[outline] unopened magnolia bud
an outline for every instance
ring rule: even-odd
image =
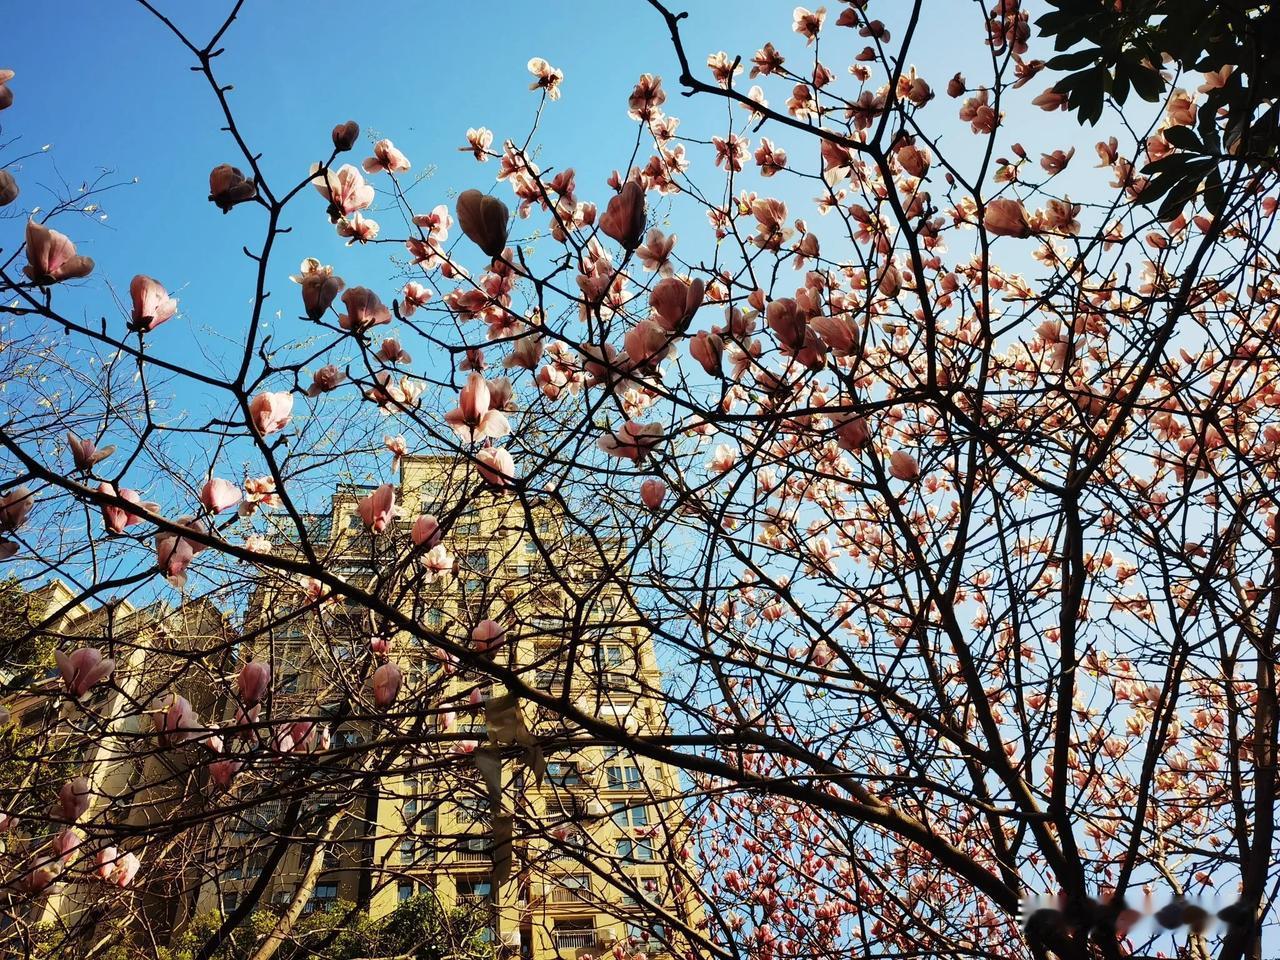
[[[19,196],[19,190],[18,185],[14,177],[6,170],[0,169],[0,206],[4,206],[13,202]]]
[[[350,151],[354,146],[358,138],[360,130],[359,125],[353,120],[349,120],[344,123],[335,126],[332,131],[332,140],[335,150],[339,152]]]
[[[475,243],[489,257],[496,258],[504,251],[507,239],[508,208],[503,202],[478,190],[470,189],[459,195],[456,205],[457,221],[464,234]]]
[[[235,205],[252,199],[256,194],[256,186],[252,178],[246,178],[239,169],[229,164],[221,164],[211,171],[209,180],[210,186],[209,200],[219,207],[225,215]]]
[[[628,250],[634,250],[639,244],[645,229],[646,219],[644,188],[635,181],[629,181],[623,185],[620,192],[610,200],[600,221],[601,230]]]

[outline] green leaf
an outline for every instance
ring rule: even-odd
[[[1180,149],[1198,153],[1203,151],[1203,145],[1192,129],[1187,126],[1174,126],[1166,129],[1163,133],[1164,138],[1171,144]]]
[[[1093,65],[1099,60],[1102,53],[1101,48],[1095,46],[1081,50],[1055,56],[1047,62],[1046,66],[1053,70],[1074,70]]]
[[[1206,209],[1216,217],[1222,213],[1225,207],[1225,190],[1220,171],[1216,166],[1207,178],[1204,197]]]
[[[1175,219],[1186,205],[1197,193],[1201,180],[1200,176],[1188,176],[1182,180],[1171,190],[1157,210],[1157,218],[1165,222]]]

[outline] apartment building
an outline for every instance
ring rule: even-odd
[[[350,903],[378,918],[417,894],[431,894],[447,915],[461,910],[500,954],[527,957],[594,957],[613,951],[683,955],[699,917],[694,898],[698,878],[683,849],[688,834],[677,771],[627,750],[628,735],[666,732],[661,676],[652,639],[625,597],[617,575],[625,543],[615,532],[569,519],[563,503],[493,493],[464,459],[418,457],[403,460],[395,497],[404,512],[393,528],[373,537],[357,509],[375,487],[346,485],[336,489],[327,512],[306,517],[308,547],[338,572],[430,631],[474,648],[473,630],[487,620],[501,628],[479,669],[468,669],[432,643],[420,644],[367,609],[334,603],[305,605],[295,580],[266,578],[250,602],[241,655],[270,660],[275,679],[272,706],[281,716],[314,715],[316,727],[292,733],[320,739],[302,751],[326,768],[295,793],[287,789],[230,817],[206,863],[201,909],[235,910],[248,895],[303,912]],[[385,724],[373,727],[349,707],[363,690],[354,665],[365,662],[371,641],[403,672],[404,684]],[[412,521],[425,513],[441,519],[443,551],[457,563],[447,572],[410,560]],[[617,729],[617,736],[593,737],[564,723],[556,703],[570,704]],[[282,534],[272,548],[277,553],[304,550],[296,535]],[[541,695],[516,697],[501,677],[516,678]],[[329,842],[278,843],[290,831]]]
[[[41,927],[43,943],[68,945],[93,937],[100,925],[128,914],[152,939],[162,943],[194,914],[200,888],[186,880],[195,838],[174,825],[175,814],[189,804],[192,776],[190,752],[158,749],[151,709],[162,707],[170,693],[178,688],[204,717],[221,710],[212,678],[233,663],[233,636],[224,613],[208,599],[176,604],[160,601],[137,607],[125,598],[93,604],[56,579],[27,594],[27,619],[36,630],[29,648],[69,650],[92,645],[117,663],[112,678],[77,703],[69,701],[57,671],[44,661],[12,667],[5,673],[0,700],[12,725],[9,743],[17,757],[33,757],[22,769],[22,782],[5,783],[2,800],[15,825],[5,838],[9,853],[29,859],[65,826],[46,804],[65,783],[79,776],[87,779],[89,807],[75,826],[89,855],[80,856],[40,897],[12,901],[0,942],[17,927]],[[108,844],[137,855],[148,867],[127,895],[107,890],[95,875],[92,852]]]

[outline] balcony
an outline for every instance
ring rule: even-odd
[[[557,886],[550,890],[549,902],[555,904],[573,904],[589,902],[592,893],[589,888]]]
[[[492,858],[492,848],[487,840],[480,842],[469,841],[458,849],[456,858],[459,862],[470,863],[488,863]]]
[[[595,930],[562,930],[558,929],[553,932],[553,939],[557,950],[575,950],[591,948],[598,945],[598,938]]]

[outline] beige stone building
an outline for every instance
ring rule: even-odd
[[[51,804],[62,784],[81,775],[88,781],[89,807],[74,827],[83,840],[80,854],[38,898],[25,900],[16,921],[25,927],[40,926],[44,943],[85,942],[106,921],[126,915],[146,918],[147,935],[163,942],[192,916],[198,901],[199,885],[186,881],[197,838],[173,826],[179,814],[190,807],[193,782],[189,751],[159,750],[152,716],[178,688],[204,717],[220,709],[212,679],[234,663],[232,634],[225,614],[207,599],[175,604],[160,601],[139,607],[124,599],[95,604],[81,600],[63,581],[54,580],[27,595],[28,615],[41,646],[66,651],[91,645],[116,662],[113,675],[79,702],[69,700],[57,671],[42,663],[6,672],[2,702],[12,727],[10,744],[17,755],[39,758],[22,767],[22,782],[7,784],[3,801],[14,825],[2,839],[17,874],[6,879],[21,885],[24,871],[64,826]],[[128,893],[108,889],[94,874],[93,853],[107,844],[137,855],[147,866]]]
[[[317,729],[297,731],[294,741],[316,738],[301,750],[328,763],[346,763],[341,789],[327,791],[323,775],[304,798],[287,792],[228,819],[205,864],[201,909],[233,910],[259,885],[266,900],[299,914],[348,902],[377,918],[416,894],[431,893],[447,914],[463,907],[498,952],[533,958],[599,956],[620,945],[629,953],[683,953],[699,916],[692,900],[698,879],[683,847],[688,836],[677,771],[566,727],[554,707],[511,697],[506,685],[464,669],[436,646],[419,646],[365,610],[328,603],[300,614],[300,584],[285,578],[264,581],[252,599],[241,654],[271,661],[274,679],[272,710],[292,717],[313,710]],[[535,503],[489,492],[465,460],[409,457],[402,464],[396,499],[404,513],[391,531],[370,537],[356,507],[373,487],[339,487],[326,514],[307,516],[310,546],[334,570],[427,627],[465,646],[483,619],[503,625],[502,640],[486,654],[499,669],[630,734],[666,732],[661,676],[653,643],[607,568],[623,541],[609,530],[570,528],[553,497]],[[390,642],[387,658],[401,666],[405,683],[383,726],[345,719],[355,698],[368,698],[368,682],[354,676],[371,640]],[[440,544],[457,565],[443,574],[418,561],[403,563],[413,519],[434,514],[446,528]],[[306,835],[330,837],[328,844],[293,843],[264,881],[262,874],[286,820],[309,808]],[[385,757],[374,770],[361,766],[373,737]],[[275,553],[303,549],[294,537],[279,537]],[[487,784],[502,785],[496,803]]]

